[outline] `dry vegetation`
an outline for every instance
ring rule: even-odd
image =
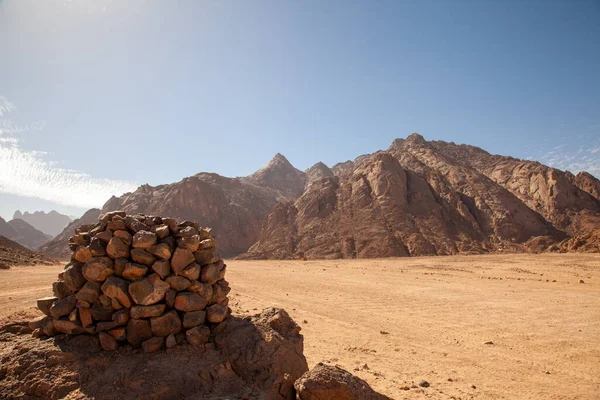
[[[228,274],[232,288],[230,305],[234,311],[255,313],[267,306],[283,306],[302,327],[305,338],[305,354],[311,368],[320,361],[338,364],[366,380],[377,390],[394,398],[467,398],[596,399],[600,385],[600,255],[547,255],[466,256],[336,261],[228,261]],[[0,317],[6,317],[16,311],[30,310],[37,297],[49,294],[50,286],[61,266],[34,268],[14,268],[0,273]],[[423,388],[417,386],[421,380],[427,380],[431,387]]]

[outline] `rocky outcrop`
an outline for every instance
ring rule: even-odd
[[[592,175],[586,172],[580,172],[575,176],[569,173],[568,176],[571,181],[580,189],[588,193],[598,200],[600,200],[600,181]]]
[[[21,219],[13,219],[7,223],[14,229],[15,233],[10,239],[30,249],[34,250],[51,240],[53,237],[38,230],[28,223]]]
[[[43,211],[36,211],[32,213],[26,212],[22,214],[18,209],[14,214],[13,219],[20,219],[25,221],[36,229],[44,233],[53,237],[61,233],[72,221],[71,217],[59,213],[53,210],[47,213]]]
[[[273,159],[264,167],[248,177],[242,179],[242,181],[249,182],[257,186],[271,188],[278,192],[283,196],[290,199],[295,198],[302,194],[306,180],[305,174],[301,171],[292,166],[290,162],[278,152]]]
[[[293,383],[308,370],[303,351],[303,339],[298,327],[285,311],[278,309],[267,309],[260,314],[250,317],[232,317],[223,322],[211,334],[218,347],[213,342],[200,346],[184,343],[172,349],[146,354],[142,351],[126,348],[110,353],[102,351],[102,340],[98,336],[84,335],[75,336],[61,335],[42,341],[31,336],[28,323],[15,317],[0,323],[0,361],[0,398],[89,399],[123,399],[127,398],[172,399],[237,399],[244,398],[282,400],[293,399],[295,394]]]
[[[374,391],[368,384],[368,383],[339,367],[320,363],[311,370],[305,373],[301,378],[296,381],[294,385],[297,392],[297,400],[320,400],[325,399],[348,400],[388,400],[391,399]]]

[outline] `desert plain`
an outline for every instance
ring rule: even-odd
[[[268,306],[283,307],[302,328],[306,358],[311,369],[318,362],[336,364],[366,380],[374,389],[396,399],[600,399],[600,254],[551,254],[533,255],[513,254],[504,255],[395,258],[360,260],[258,261],[229,260],[227,276],[232,288],[230,306],[235,314],[253,314]],[[36,315],[35,299],[50,294],[52,284],[63,265],[33,267],[17,267],[0,272],[0,318],[9,318],[13,315]],[[429,387],[418,386],[422,380],[429,382]]]

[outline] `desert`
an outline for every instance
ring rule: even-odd
[[[289,261],[249,261],[227,260],[229,281],[231,285],[230,304],[234,315],[259,313],[265,307],[282,307],[301,326],[304,337],[304,352],[311,370],[318,362],[339,366],[365,380],[377,391],[394,399],[430,398],[435,399],[596,399],[600,385],[600,341],[599,296],[600,256],[593,254],[554,254],[534,255],[513,254],[503,255],[396,258],[363,260]],[[1,272],[0,295],[0,318],[5,319],[40,315],[34,306],[36,298],[49,294],[48,288],[64,266],[37,266],[33,274],[31,267],[17,267]],[[13,344],[3,341],[0,348],[4,354]],[[419,387],[420,381],[427,381],[430,387]]]

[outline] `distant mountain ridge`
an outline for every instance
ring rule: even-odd
[[[477,147],[440,141],[426,141],[421,135],[413,134],[404,139],[395,139],[389,148],[329,167],[320,162],[303,172],[293,167],[283,155],[277,154],[267,165],[248,177],[228,178],[216,174],[200,173],[175,183],[157,186],[143,185],[134,192],[111,198],[103,207],[101,213],[121,209],[130,213],[146,213],[194,220],[211,227],[224,255],[245,258],[352,258],[509,252],[566,251],[600,251],[600,181],[588,173],[571,174],[535,162],[491,154]],[[59,249],[66,249],[66,236],[65,232],[45,246],[50,254],[59,256]]]
[[[0,216],[0,235],[32,250],[36,250],[38,247],[54,238],[36,229],[22,219],[14,219],[7,222],[2,218]]]
[[[38,230],[53,237],[61,233],[68,224],[72,222],[71,217],[59,213],[53,210],[47,213],[43,211],[36,211],[32,213],[27,212],[23,213],[17,209],[13,215],[13,219],[20,219],[26,222]]]

